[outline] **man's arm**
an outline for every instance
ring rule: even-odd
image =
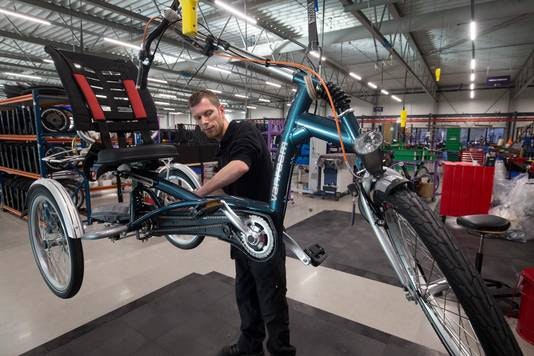
[[[244,161],[238,160],[233,160],[226,165],[216,174],[208,181],[195,192],[201,196],[206,196],[219,189],[223,188],[236,181],[243,175],[249,171],[249,167]]]

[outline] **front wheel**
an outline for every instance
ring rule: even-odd
[[[415,193],[405,189],[400,189],[389,196],[385,204],[385,216],[387,231],[408,277],[407,286],[427,317],[446,348],[451,355],[522,355],[513,335],[501,312],[497,308],[495,302],[488,292],[481,278],[467,262],[465,258],[454,244],[445,227]]]
[[[164,170],[160,173],[160,177],[165,179],[185,189],[192,191],[199,188],[200,184],[189,177],[179,169],[172,168],[169,170]],[[200,245],[204,241],[204,236],[190,235],[178,235],[174,234],[172,235],[165,235],[166,239],[174,246],[185,250],[193,249]],[[164,192],[159,192],[158,197],[162,200],[165,205],[176,201],[176,198]]]
[[[79,219],[73,218],[72,214],[65,214],[60,205],[70,205],[70,211],[75,213],[76,211],[68,195],[59,184],[47,186],[43,185],[33,186],[30,190],[28,200],[28,223],[30,244],[39,270],[46,284],[55,295],[64,299],[73,297],[79,290],[82,284],[84,271],[83,251],[80,239],[69,235],[74,228],[81,229]],[[54,189],[56,194],[52,193],[50,189]]]

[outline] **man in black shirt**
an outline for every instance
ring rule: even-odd
[[[231,257],[235,260],[236,272],[236,299],[241,319],[241,335],[236,343],[225,347],[220,351],[219,356],[262,356],[266,327],[268,332],[267,348],[272,355],[281,356],[293,356],[296,352],[294,347],[290,344],[288,308],[286,296],[285,248],[282,242],[273,256],[268,262],[260,263],[252,261],[238,249],[231,247]],[[215,94],[207,89],[193,94],[188,101],[193,117],[207,137],[217,139],[220,143],[218,155],[220,169],[216,175],[197,190],[197,194],[203,196],[208,195],[219,189],[223,189],[226,194],[268,202],[272,175],[272,165],[266,143],[258,130],[251,123],[233,121],[229,123],[225,116],[224,109]]]

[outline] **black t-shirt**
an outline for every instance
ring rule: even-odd
[[[227,194],[267,202],[269,201],[272,173],[272,164],[270,155],[265,140],[257,128],[249,122],[243,121],[231,121],[220,143],[217,156],[220,169],[233,160],[240,160],[246,163],[249,167],[249,171],[242,176],[235,182],[222,189]]]

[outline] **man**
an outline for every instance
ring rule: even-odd
[[[279,248],[268,262],[262,263],[254,262],[236,248],[231,247],[231,257],[235,260],[236,274],[236,299],[241,319],[241,335],[236,343],[225,347],[220,351],[219,356],[264,356],[263,343],[266,328],[268,333],[267,350],[275,356],[295,355],[295,348],[290,344],[288,308],[286,297],[285,248],[281,243]],[[214,93],[208,90],[202,90],[191,95],[189,99],[189,106],[193,117],[201,129],[209,137],[219,141],[218,161],[220,169],[216,175],[196,191],[199,196],[208,195],[219,189],[223,189],[226,194],[244,197],[265,202],[269,201],[272,172],[272,164],[267,146],[259,131],[251,123],[233,121],[229,123],[225,116],[224,108]]]

